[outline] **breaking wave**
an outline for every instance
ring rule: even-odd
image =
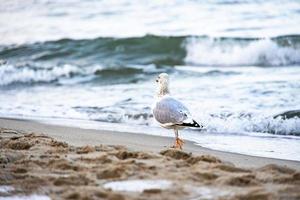
[[[0,86],[16,85],[20,84],[24,85],[33,84],[52,84],[50,83],[59,84],[75,84],[83,82],[95,82],[103,84],[118,83],[129,83],[138,81],[143,79],[145,74],[146,75],[158,72],[154,65],[142,66],[130,66],[108,67],[104,67],[100,65],[95,65],[91,66],[83,67],[76,65],[66,64],[54,66],[43,66],[45,65],[38,66],[30,64],[18,65],[5,64],[0,67]]]
[[[286,36],[286,37],[270,39],[251,39],[247,40],[243,39],[236,39],[204,38],[188,38],[186,43],[187,53],[185,60],[186,62],[198,65],[219,66],[283,66],[299,64],[300,62],[300,49],[298,35],[296,38],[291,36]],[[293,38],[295,43],[292,44]]]
[[[194,115],[195,119],[200,123],[204,125],[205,129],[210,132],[229,133],[245,133],[249,132],[262,133],[267,133],[279,135],[293,135],[300,136],[300,125],[299,110],[296,115],[290,118],[279,116],[268,116],[261,114],[242,114],[234,113],[225,115],[220,113],[218,114],[206,113],[206,115],[201,114],[197,115]],[[141,125],[147,125],[154,126],[155,124],[151,110],[148,106],[141,109],[131,109],[135,106],[131,103],[132,99],[128,99],[121,103],[108,107],[76,107],[75,110],[85,115],[88,115],[90,120],[93,120],[106,122],[123,123]]]
[[[98,64],[108,65],[145,64],[154,64],[160,66],[168,66],[181,65],[187,63],[212,66],[217,65],[250,65],[265,66],[294,65],[300,63],[300,35],[283,36],[272,38],[215,38],[202,36],[189,36],[173,37],[163,36],[147,35],[143,37],[129,38],[103,38],[80,40],[65,39],[40,43],[20,45],[0,46],[0,59],[11,61],[24,61],[45,62],[49,61],[57,63],[66,62],[74,63],[75,62],[85,65]]]
[[[0,86],[16,83],[56,82],[61,79],[70,79],[84,76],[88,79],[92,79],[96,75],[104,77],[106,80],[110,79],[114,79],[121,74],[125,76],[139,76],[127,81],[132,82],[137,81],[139,77],[144,74],[154,73],[162,69],[166,70],[170,67],[187,64],[197,66],[287,66],[300,64],[300,36],[296,35],[292,36],[284,36],[266,39],[252,38],[218,38],[189,36],[173,37],[146,35],[148,36],[133,38],[102,38],[83,40],[78,40],[64,39],[56,41],[50,41],[42,43],[19,45],[0,46]]]
[[[49,68],[35,68],[32,66],[20,66],[6,65],[2,65],[0,68],[0,86],[7,85],[14,83],[24,83],[45,82],[52,82],[57,80],[62,77],[70,77],[74,75],[75,74],[79,73],[80,70],[76,67],[71,65],[64,65],[60,67],[57,66]]]

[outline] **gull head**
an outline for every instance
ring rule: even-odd
[[[158,89],[159,87],[158,95],[161,96],[162,96],[169,93],[168,84],[169,86],[169,75],[166,73],[161,73],[161,75],[160,73],[156,79],[157,84],[158,82]]]
[[[164,85],[168,85],[169,79],[169,75],[166,73],[161,73],[161,75],[160,73],[156,79],[156,81],[160,86]]]

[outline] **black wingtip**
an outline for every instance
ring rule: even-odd
[[[194,119],[192,123],[183,123],[182,126],[189,127],[202,128],[203,128],[203,125],[199,125]]]
[[[194,123],[195,127],[199,128],[203,128],[203,125],[199,125],[194,119],[193,121],[193,125]]]

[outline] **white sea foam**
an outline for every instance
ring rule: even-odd
[[[67,65],[59,66],[55,66],[51,68],[40,68],[36,69],[25,66],[23,66],[17,67],[9,64],[5,64],[0,67],[0,86],[2,85],[6,85],[17,82],[22,83],[43,82],[50,82],[55,80],[61,77],[70,77],[72,73],[73,74],[81,72],[79,68],[75,66],[66,64]]]
[[[291,65],[295,64],[300,63],[300,50],[292,47],[287,47],[279,46],[276,42],[269,39],[264,39],[252,41],[245,44],[240,43],[236,42],[233,43],[229,41],[225,42],[216,40],[213,38],[189,38],[186,42],[187,55],[185,59],[186,62],[191,63],[202,65],[207,65],[211,66],[215,65],[224,66],[231,66],[233,65],[238,66],[245,65],[249,66],[258,65],[274,66],[283,65]]]
[[[112,189],[113,191],[117,191],[136,192],[143,192],[144,190],[151,189],[163,189],[161,190],[168,189],[172,184],[172,182],[167,180],[127,180],[123,181],[119,181],[109,182],[105,184],[104,183],[104,188],[108,189]]]
[[[196,117],[199,119],[206,125],[206,130],[211,132],[230,133],[238,133],[236,132],[242,133],[251,132],[270,133],[284,135],[300,135],[300,118],[293,118],[289,119],[275,118],[275,119],[271,116],[265,116],[262,114],[258,114],[254,116],[250,117],[242,117],[235,115],[227,117],[207,116],[200,114]]]
[[[85,68],[80,67],[75,65],[67,64],[60,66],[45,66],[37,68],[33,66],[16,66],[9,64],[5,64],[0,67],[0,86],[8,85],[14,83],[27,83],[46,82],[50,82],[70,78],[77,75],[79,76],[92,75],[86,78],[91,78],[97,70],[103,69],[102,65],[96,65]],[[73,81],[77,82],[77,79],[71,80],[69,82]],[[79,82],[82,79],[78,79]],[[66,80],[64,83],[68,83]]]

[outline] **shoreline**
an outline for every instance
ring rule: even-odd
[[[148,151],[156,153],[166,149],[173,143],[173,138],[169,137],[155,136],[143,134],[122,132],[101,130],[87,129],[77,128],[58,125],[52,125],[29,120],[0,118],[0,127],[5,128],[29,132],[33,132],[46,135],[54,138],[58,140],[63,141],[75,146],[94,145],[119,145],[124,146],[130,150],[139,151]],[[196,145],[190,141],[185,141],[184,152],[188,152],[194,155],[200,155],[207,154],[218,157],[225,162],[231,163],[238,167],[251,168],[258,167],[262,167],[269,164],[274,164],[288,167],[300,170],[300,162],[296,161],[278,159],[252,156],[235,153],[219,151],[206,148]]]

